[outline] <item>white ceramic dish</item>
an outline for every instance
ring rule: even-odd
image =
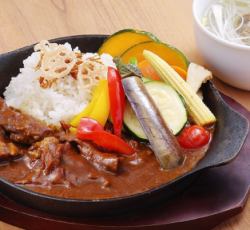
[[[250,46],[239,45],[227,41],[217,37],[212,33],[207,30],[201,23],[201,19],[206,9],[214,0],[193,0],[193,7],[194,29],[198,48],[205,60],[207,65],[219,79],[235,87],[246,90],[250,90]]]

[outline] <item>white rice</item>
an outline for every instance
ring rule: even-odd
[[[49,88],[43,88],[40,86],[39,79],[41,76],[41,70],[36,68],[40,59],[41,53],[39,52],[33,52],[28,58],[23,61],[23,68],[20,69],[20,73],[16,76],[12,78],[10,83],[4,92],[5,100],[8,105],[20,110],[21,111],[45,122],[48,124],[59,125],[61,120],[67,122],[71,120],[73,116],[79,113],[88,103],[91,99],[92,95],[91,93],[94,86],[98,83],[99,79],[107,79],[107,66],[115,66],[110,55],[106,54],[101,55],[101,64],[96,63],[94,70],[84,79],[79,77],[75,79],[70,75],[68,75],[59,79]],[[83,54],[82,59],[85,62],[90,57],[98,54],[91,53]],[[63,45],[68,49],[73,50],[70,44],[67,43]]]

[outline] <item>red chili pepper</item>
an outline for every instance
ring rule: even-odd
[[[78,132],[83,132],[100,131],[104,131],[103,126],[99,124],[96,120],[89,118],[81,118],[80,122],[77,129]]]
[[[118,136],[112,134],[105,131],[98,131],[86,132],[78,130],[77,134],[77,138],[81,139],[82,140],[86,140],[91,141],[97,145],[107,150],[117,152],[123,154],[129,155],[134,153],[134,149],[119,137],[116,137]]]
[[[113,121],[114,133],[115,135],[120,136],[122,128],[123,120],[125,105],[125,93],[122,84],[121,77],[119,73],[116,69],[112,67],[108,67],[108,78],[109,94],[110,104],[112,123]]]

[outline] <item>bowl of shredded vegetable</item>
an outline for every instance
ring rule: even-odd
[[[250,0],[194,0],[193,3],[194,30],[198,49],[201,53],[207,65],[219,79],[235,87],[245,90],[250,90],[250,12]]]

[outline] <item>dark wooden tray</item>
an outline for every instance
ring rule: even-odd
[[[20,205],[0,194],[0,220],[27,229],[115,229],[168,229],[172,230],[184,229],[188,230],[203,229],[210,229],[224,220],[242,211],[247,200],[250,184],[250,133],[247,138],[238,157],[234,161],[227,165],[206,170],[200,174],[199,178],[186,190],[171,200],[156,207],[150,207],[143,212],[129,213],[119,216],[107,218],[71,218],[54,216]],[[224,96],[224,98],[231,106],[250,120],[250,113],[236,102],[228,97]]]

